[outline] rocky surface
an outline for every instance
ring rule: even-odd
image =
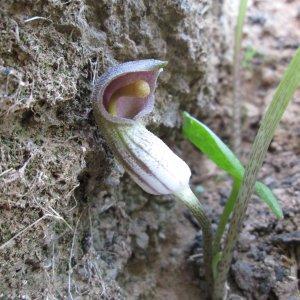
[[[179,155],[183,151],[173,144],[180,121],[180,107],[197,113],[217,94],[218,66],[224,53],[223,33],[220,33],[222,9],[220,2],[185,0],[158,1],[54,0],[29,1],[9,0],[0,2],[0,215],[0,298],[6,299],[67,298],[105,298],[110,299],[137,298],[155,294],[157,298],[170,294],[172,298],[189,299],[200,295],[197,283],[186,265],[186,251],[195,231],[175,208],[172,200],[147,195],[134,185],[115,162],[93,119],[90,98],[91,88],[96,76],[118,62],[143,58],[158,58],[168,60],[169,64],[160,79],[155,110],[147,123],[172,146]],[[175,269],[177,281],[173,283]],[[165,280],[160,280],[163,273]]]

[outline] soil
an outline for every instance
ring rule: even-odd
[[[232,66],[230,45],[232,30],[230,26],[232,12],[217,2],[211,6],[205,1],[169,1],[162,11],[160,1],[125,1],[114,6],[108,1],[79,0],[73,1],[11,1],[0,2],[0,85],[1,89],[0,116],[1,159],[0,176],[0,299],[201,299],[205,299],[201,255],[201,231],[187,210],[169,197],[152,197],[141,191],[116,163],[93,120],[90,101],[91,84],[97,75],[118,61],[154,57],[170,60],[169,66],[161,77],[157,94],[155,111],[148,121],[149,126],[181,156],[192,168],[192,185],[216,226],[218,217],[230,191],[231,180],[182,138],[179,130],[181,109],[187,110],[207,124],[225,141],[230,143],[231,132]],[[260,200],[253,196],[235,253],[229,280],[229,299],[299,299],[300,247],[299,237],[300,223],[300,129],[299,125],[300,95],[299,90],[284,116],[270,147],[267,159],[260,174],[260,179],[271,188],[280,201],[285,217],[279,222]],[[241,91],[243,102],[243,133],[242,162],[246,161],[261,118],[288,63],[300,42],[300,7],[298,1],[249,1],[243,45],[244,56],[241,77]]]

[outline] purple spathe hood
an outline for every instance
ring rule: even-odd
[[[167,63],[163,61],[151,59],[145,60],[131,61],[109,68],[107,72],[100,76],[95,85],[92,95],[94,107],[98,115],[110,122],[124,124],[133,124],[138,119],[148,114],[153,110],[154,104],[154,93],[158,76],[162,69]],[[144,98],[130,97],[122,97],[118,99],[117,106],[118,115],[114,116],[108,112],[108,107],[111,99],[114,93],[121,88],[138,80],[143,80],[149,84],[150,92],[148,96]]]
[[[155,195],[176,194],[187,188],[191,174],[190,170],[186,163],[181,159],[160,139],[145,128],[139,119],[148,114],[153,110],[154,102],[154,95],[157,78],[166,62],[150,59],[121,64],[111,68],[99,78],[94,88],[92,96],[95,116],[102,134],[106,139],[112,151],[119,162],[131,176],[134,181],[145,191]]]

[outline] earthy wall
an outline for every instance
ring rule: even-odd
[[[161,136],[180,155],[182,150],[175,146],[174,140],[179,138],[180,109],[188,109],[195,114],[201,112],[216,95],[217,68],[221,58],[215,53],[224,53],[221,29],[222,1],[174,0],[133,1],[87,0],[7,0],[0,0],[0,161],[0,290],[0,297],[5,299],[21,297],[25,299],[75,297],[98,297],[118,299],[149,295],[156,284],[155,275],[134,277],[142,289],[130,295],[129,282],[136,270],[130,270],[127,263],[132,257],[141,262],[159,252],[164,246],[165,228],[174,214],[174,203],[170,198],[152,197],[142,192],[124,173],[114,160],[94,121],[91,106],[90,94],[95,78],[109,67],[119,62],[144,58],[157,58],[168,60],[169,64],[160,77],[155,110],[148,121],[150,128]]]

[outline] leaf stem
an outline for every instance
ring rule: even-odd
[[[188,186],[187,188],[175,194],[175,196],[187,206],[190,210],[199,223],[201,227],[203,234],[203,252],[204,260],[205,276],[208,286],[208,290],[210,294],[212,290],[214,282],[212,264],[212,239],[213,241],[212,234],[211,223],[209,219],[206,214],[202,205],[194,194]]]
[[[221,240],[223,235],[230,216],[233,210],[237,197],[240,185],[240,183],[238,180],[234,180],[232,188],[231,193],[226,203],[222,214],[220,218],[216,233],[214,238],[213,247],[213,256],[214,256],[220,251],[221,245]]]

